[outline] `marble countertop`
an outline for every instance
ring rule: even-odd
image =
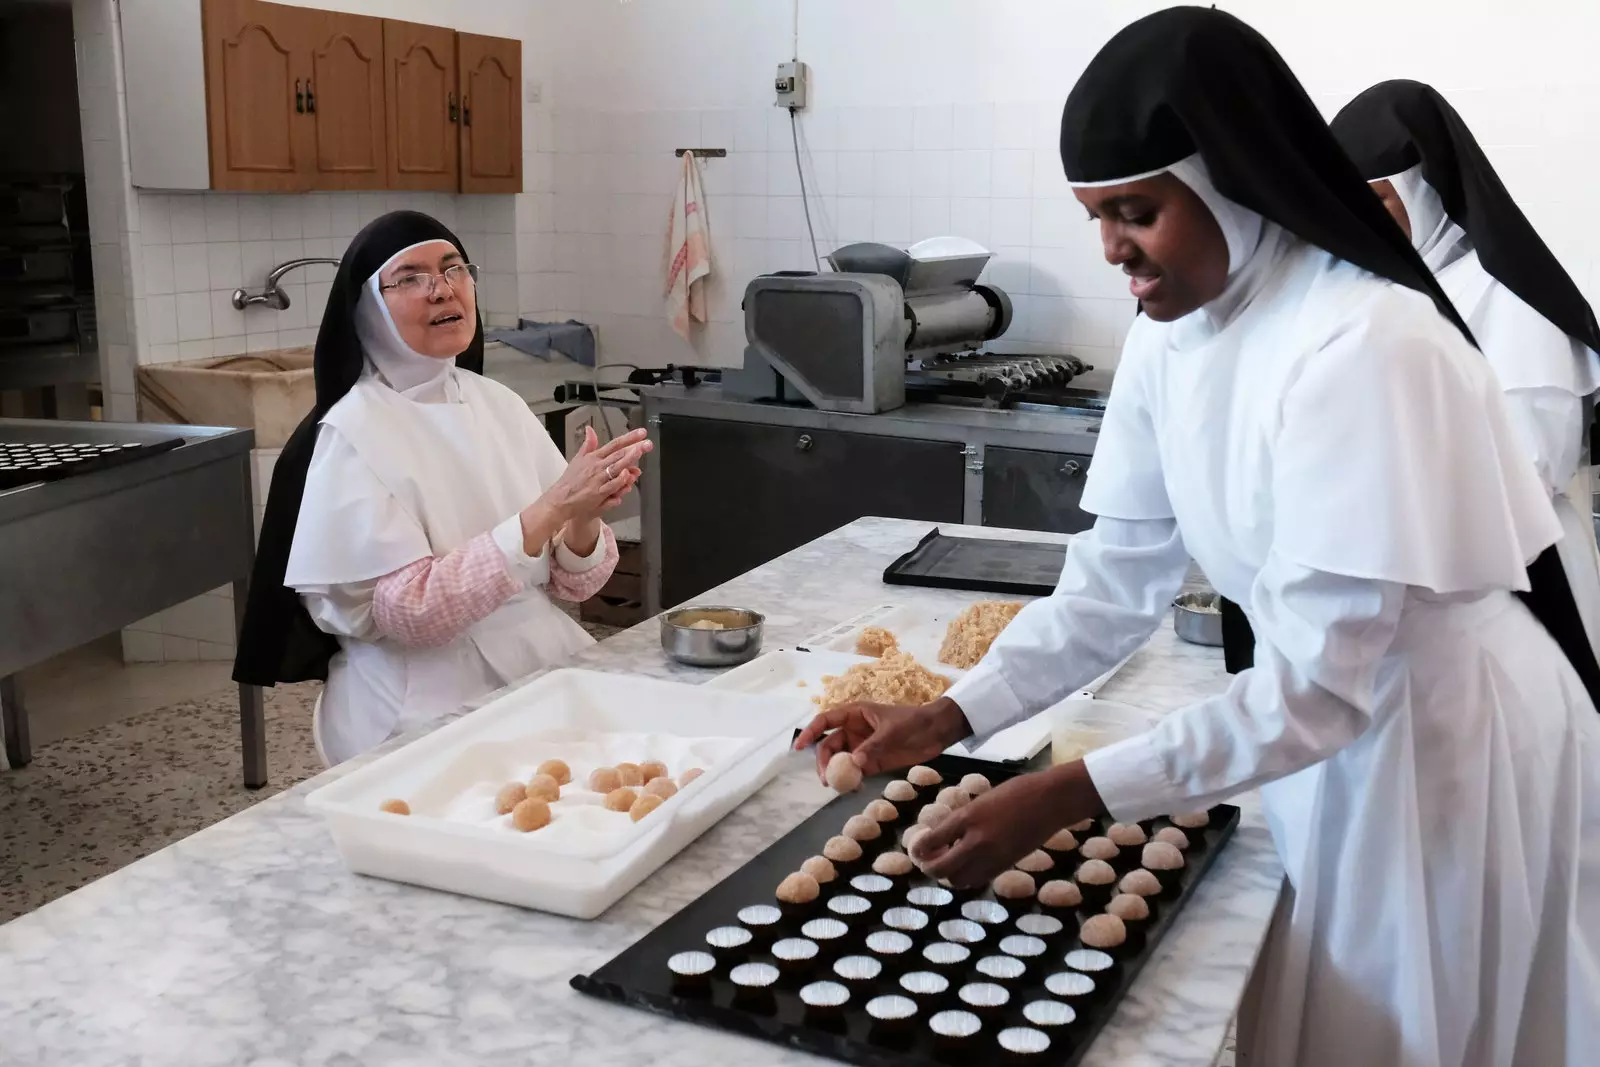
[[[716,1060],[783,1067],[817,1061],[810,1056],[582,997],[566,985],[571,975],[594,970],[828,801],[805,757],[796,754],[771,783],[598,919],[583,922],[351,875],[303,797],[345,769],[332,770],[0,928],[0,1064],[315,1067],[321,1065],[596,1064],[645,1055],[658,1067],[700,1067]],[[1210,1067],[1266,932],[1282,873],[1253,796],[1237,832],[1085,1059],[1085,1067]],[[971,595],[881,586],[881,568],[930,529],[927,523],[864,519],[722,587],[715,598],[766,611],[768,647],[794,643],[886,600],[946,605]],[[1221,688],[1220,652],[1184,645],[1165,626],[1100,695],[1162,711]],[[578,666],[698,681],[711,674],[666,663],[648,622],[581,654]]]

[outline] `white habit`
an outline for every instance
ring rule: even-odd
[[[1226,692],[1172,713],[1150,732],[1090,754],[1086,764],[1111,813],[1123,821],[1206,806],[1260,786],[1276,844],[1296,891],[1292,918],[1268,950],[1262,1032],[1240,1036],[1260,1067],[1580,1067],[1600,1057],[1600,719],[1561,651],[1511,591],[1526,587],[1525,564],[1562,534],[1544,491],[1519,446],[1489,367],[1423,295],[1391,285],[1267,225],[1220,299],[1172,324],[1139,318],[1126,342],[1082,503],[1099,521],[1072,543],[1056,594],[1027,606],[979,666],[951,690],[980,738],[1054,703],[1118,662],[1164,622],[1191,555],[1220,593],[1244,607],[1257,639],[1254,668],[1235,676]]]

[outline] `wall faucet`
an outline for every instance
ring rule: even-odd
[[[291,270],[308,265],[329,264],[337,267],[341,261],[335,259],[313,257],[292,259],[273,268],[266,279],[266,287],[262,292],[251,294],[240,288],[232,293],[232,305],[241,311],[249,305],[263,304],[280,311],[290,307],[290,297],[280,286],[281,278]]]

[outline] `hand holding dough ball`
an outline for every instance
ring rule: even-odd
[[[668,776],[668,771],[666,765],[660,761],[654,760],[648,760],[639,765],[640,772],[646,786],[657,778],[664,778]]]
[[[1080,846],[1072,831],[1063,829],[1055,833],[1044,843],[1043,847],[1048,850],[1060,852],[1069,852],[1074,851]]]
[[[697,767],[686,770],[680,777],[677,783],[680,789],[686,787],[692,782],[704,774],[703,769]]]
[[[658,797],[663,800],[671,799],[677,793],[678,788],[669,777],[655,777],[644,786],[644,794]]]
[[[603,794],[608,794],[622,786],[621,777],[614,767],[601,767],[591,772],[588,781],[588,786],[591,791]]]
[[[531,832],[542,828],[551,822],[551,813],[548,804],[541,800],[530,797],[517,804],[512,813],[513,826],[520,832]]]
[[[1144,847],[1142,854],[1142,866],[1148,869],[1158,871],[1174,871],[1182,868],[1185,864],[1182,852],[1173,845],[1166,842],[1151,842]]]
[[[568,765],[560,759],[551,759],[540,764],[536,771],[536,775],[548,775],[555,780],[559,787],[572,783],[572,773]]]
[[[857,841],[870,841],[878,839],[882,834],[881,826],[876,819],[863,815],[849,817],[843,829],[844,835]]]
[[[829,839],[823,847],[823,856],[834,863],[849,863],[860,859],[863,853],[861,845],[855,840],[846,836],[840,835]]]
[[[826,769],[826,780],[829,787],[840,793],[853,792],[860,788],[863,778],[862,773],[849,752],[838,752],[830,759]]]
[[[951,809],[944,805],[936,803],[927,804],[918,814],[918,824],[925,827],[932,828],[947,819],[952,813]]]
[[[881,799],[875,799],[867,805],[862,814],[880,823],[892,822],[898,819],[899,815],[898,809],[889,801]]]
[[[1147,836],[1142,828],[1136,823],[1117,823],[1109,827],[1106,836],[1119,847],[1136,847],[1145,844],[1147,840]]]
[[[788,904],[807,904],[815,901],[820,894],[820,888],[816,880],[810,875],[803,872],[796,872],[786,877],[777,888],[776,895],[780,902]]]
[[[541,800],[547,803],[552,803],[559,800],[561,787],[558,778],[543,772],[534,775],[527,784],[525,791],[527,796]]]
[[[607,810],[615,812],[629,812],[637,798],[637,793],[633,789],[626,787],[620,787],[609,792],[604,799],[603,805]]]
[[[1080,941],[1086,946],[1099,949],[1115,948],[1122,945],[1126,940],[1126,928],[1122,919],[1114,914],[1107,913],[1093,916],[1084,922],[1079,933]]]
[[[411,813],[408,803],[404,800],[391,798],[383,801],[380,805],[380,810],[386,813],[401,815],[410,815]]]
[[[904,779],[897,779],[887,784],[882,795],[886,800],[896,803],[906,803],[915,801],[917,794],[916,787]]]
[[[632,763],[624,762],[618,764],[615,769],[619,776],[620,782],[623,787],[637,788],[645,785],[641,767]]]
[[[825,857],[820,855],[811,857],[801,864],[800,871],[812,877],[819,885],[830,883],[836,879],[837,873],[831,861]]]
[[[1074,908],[1082,905],[1082,894],[1077,884],[1063,880],[1053,880],[1045,883],[1038,891],[1038,899],[1041,905],[1052,908]]]
[[[914,847],[916,841],[928,832],[928,828],[920,825],[914,825],[904,832],[901,839],[902,848],[909,854]]]
[[[526,799],[526,788],[521,782],[512,782],[503,786],[496,795],[496,812],[500,815],[510,814],[520,802]]]
[[[899,877],[909,874],[914,868],[914,863],[908,855],[902,852],[890,851],[881,854],[875,858],[872,865],[873,869],[877,874],[895,877]]]
[[[942,776],[935,770],[922,764],[911,768],[907,773],[906,779],[914,786],[918,788],[925,788],[937,785],[943,781]]]
[[[1007,870],[1000,875],[993,881],[993,890],[996,898],[1013,900],[1028,899],[1035,895],[1035,881],[1031,875],[1021,870]]]
[[[971,799],[970,795],[959,787],[951,786],[940,790],[936,797],[935,802],[941,804],[953,810],[959,809],[969,803]]]
[[[636,823],[640,821],[664,803],[662,797],[647,793],[637,799],[629,810],[629,815],[632,821]]]

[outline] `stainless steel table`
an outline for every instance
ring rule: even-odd
[[[108,469],[0,492],[0,711],[4,718],[7,757],[15,767],[30,760],[25,698],[15,676],[23,669],[213,589],[232,583],[237,621],[241,618],[255,550],[249,457],[254,438],[251,430],[168,425],[0,419],[0,437],[35,441],[154,441],[182,435],[182,446]],[[254,789],[267,782],[264,715],[260,689],[241,685],[240,702],[244,784]]]

